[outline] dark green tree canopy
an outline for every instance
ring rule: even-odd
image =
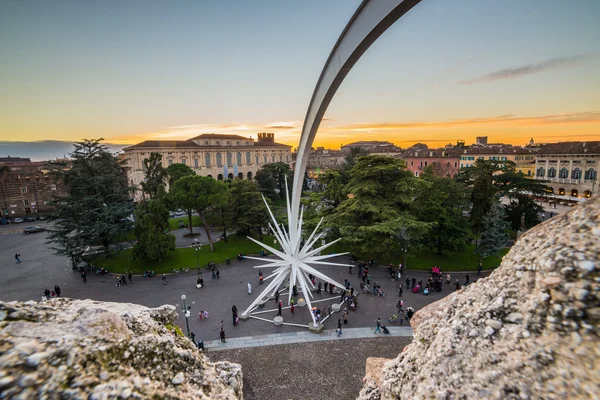
[[[343,242],[356,254],[379,257],[393,254],[398,251],[400,245],[399,236],[402,230],[416,235],[426,230],[429,224],[418,221],[408,212],[409,207],[420,183],[411,173],[405,169],[404,164],[401,160],[382,156],[364,156],[359,158],[350,172],[350,180],[344,189],[345,198],[335,210],[326,218],[328,227],[334,231],[338,230]]]
[[[268,212],[262,198],[260,190],[256,181],[246,180],[237,180],[232,183],[230,196],[231,200],[230,204],[235,226],[237,227],[239,233],[248,234],[255,231],[262,235],[262,228],[268,226],[269,216]]]
[[[182,177],[187,176],[196,175],[192,168],[184,164],[179,163],[175,163],[170,165],[166,168],[166,172],[168,179],[169,187],[172,187],[175,182]]]
[[[428,166],[420,177],[427,185],[420,188],[412,206],[412,211],[419,221],[431,223],[433,227],[423,236],[423,244],[440,254],[447,252],[461,252],[468,246],[471,236],[468,219],[463,214],[469,207],[468,192],[463,185],[448,177],[439,177],[435,172],[432,167]]]
[[[110,251],[112,246],[125,236],[132,226],[130,218],[133,211],[133,203],[130,197],[133,189],[128,185],[124,165],[117,157],[109,152],[107,147],[101,143],[102,139],[85,140],[74,144],[75,149],[71,156],[73,160],[71,169],[64,172],[62,177],[68,192],[68,196],[57,200],[57,208],[51,219],[55,222],[49,233],[49,240],[57,254],[69,256],[72,260],[82,255],[88,246],[102,246],[106,252]]]
[[[265,196],[274,200],[278,198],[285,198],[286,178],[289,185],[291,185],[293,172],[287,163],[277,162],[276,163],[266,164],[258,171],[255,178],[259,185],[261,191]]]

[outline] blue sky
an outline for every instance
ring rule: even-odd
[[[114,143],[132,143],[148,138],[183,138],[208,131],[251,135],[273,129],[280,141],[295,145],[313,88],[330,50],[360,0],[307,0],[303,1],[126,1],[3,1],[0,7],[0,141],[72,140],[101,136]],[[600,94],[600,2],[591,0],[563,1],[424,0],[386,32],[354,67],[332,102],[315,143],[336,147],[354,140],[381,139],[406,144],[417,141],[443,144],[461,138],[471,142],[475,135],[488,134],[491,140],[523,143],[532,135],[542,141],[591,137],[599,140]]]

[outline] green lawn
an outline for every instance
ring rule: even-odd
[[[183,216],[171,218],[169,220],[169,227],[171,231],[179,229],[179,221],[183,221],[184,225],[188,225],[188,217],[187,215],[183,215]],[[198,215],[193,215],[192,218],[192,223],[193,227],[198,227],[202,226],[200,218]]]
[[[143,274],[145,270],[154,270],[156,274],[171,272],[174,268],[178,269],[186,267],[191,269],[196,268],[196,254],[194,249],[190,248],[178,248],[170,253],[168,258],[162,263],[151,262],[143,260],[131,261],[131,250],[126,250],[105,258],[97,258],[91,261],[94,265],[106,268],[113,273],[120,273],[131,270],[135,274]],[[203,245],[198,256],[199,262],[202,267],[206,267],[207,262],[224,263],[227,258],[235,260],[238,253],[249,254],[259,254],[261,247],[250,241],[244,236],[230,235],[227,243],[220,241],[215,243],[215,252],[211,252],[209,245]],[[273,244],[273,237],[264,235],[263,238],[267,244]]]
[[[479,259],[479,257],[474,251],[476,246],[473,244],[467,248],[464,252],[459,253],[438,255],[429,249],[425,249],[418,253],[410,254],[407,259],[407,265],[410,270],[424,270],[429,271],[433,265],[441,267],[442,271],[476,271]],[[499,266],[502,258],[510,249],[503,249],[499,257],[491,257],[484,259],[482,263],[484,270],[494,269]],[[381,265],[387,265],[391,263],[396,265],[402,262],[402,255],[382,260],[374,258]],[[329,253],[340,253],[348,251],[343,245],[337,243],[325,251]],[[364,260],[368,260],[368,256],[360,256],[359,259]]]
[[[442,271],[476,271],[479,260],[479,256],[474,252],[475,246],[471,245],[465,252],[448,255],[445,254],[440,256],[429,250],[425,250],[407,259],[407,264],[408,268],[414,270],[430,270],[432,266],[437,266],[441,267]],[[496,269],[500,264],[502,258],[510,249],[503,249],[499,257],[488,257],[482,261],[484,270]]]

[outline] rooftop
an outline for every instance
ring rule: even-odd
[[[543,145],[539,150],[538,154],[600,154],[600,141],[591,141],[589,142],[562,142]]]

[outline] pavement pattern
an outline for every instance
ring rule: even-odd
[[[224,321],[226,336],[228,338],[306,331],[311,320],[307,309],[298,307],[293,315],[290,309],[283,309],[284,323],[298,324],[277,326],[271,322],[277,313],[275,301],[269,301],[261,311],[271,310],[259,315],[267,321],[252,319],[233,325],[231,309],[235,304],[241,314],[264,286],[258,284],[258,270],[252,267],[261,263],[253,260],[232,261],[231,265],[219,265],[221,279],[213,280],[209,271],[204,272],[205,287],[196,289],[196,272],[168,275],[168,285],[163,285],[159,277],[147,279],[137,275],[127,286],[115,287],[116,277],[112,275],[95,276],[89,273],[87,283],[83,283],[78,273],[72,270],[66,258],[54,255],[46,243],[46,232],[27,235],[17,234],[0,236],[0,270],[2,281],[0,300],[39,300],[46,288],[52,289],[57,283],[61,288],[63,296],[80,299],[139,304],[154,308],[166,304],[174,305],[180,310],[182,305],[181,294],[187,294],[186,303],[191,306],[191,316],[187,321],[197,340],[211,341],[219,338],[220,320]],[[343,328],[374,327],[377,316],[384,322],[395,312],[398,299],[397,288],[400,283],[391,279],[384,267],[371,268],[372,283],[379,282],[386,293],[385,298],[361,293],[356,311],[350,311],[348,324]],[[412,307],[417,310],[453,292],[453,286],[448,286],[440,293],[433,293],[428,296],[410,293],[405,290],[402,298],[406,307]],[[340,283],[347,279],[357,291],[360,282],[354,270],[351,276],[347,267],[326,266],[319,269]],[[340,296],[323,293],[314,295],[315,306],[324,307],[340,302]],[[337,326],[337,319],[331,318],[324,322],[325,330],[334,330]],[[429,273],[409,271],[408,275],[426,281]],[[186,321],[181,312],[177,324],[186,332]],[[208,311],[210,318],[200,320],[197,314],[202,310]],[[463,283],[465,274],[452,273],[452,280],[458,279]],[[22,264],[15,264],[14,253],[21,253]],[[247,287],[249,281],[253,287],[252,294],[248,294]],[[339,262],[349,262],[347,258],[339,258]],[[471,281],[475,280],[475,274],[471,272]],[[334,318],[342,318],[339,312]],[[264,268],[265,277],[269,270]],[[286,302],[288,296],[281,296]]]
[[[338,335],[336,330],[325,330],[318,334],[306,331],[290,332],[279,334],[272,334],[243,337],[239,337],[228,339],[224,343],[219,340],[214,340],[203,343],[206,351],[218,351],[242,348],[257,347],[297,343],[306,343],[319,341],[340,340],[381,337],[412,337],[413,333],[409,326],[390,326],[385,322],[390,334],[375,333],[373,329],[368,327],[362,328],[356,328],[342,329],[342,334]]]

